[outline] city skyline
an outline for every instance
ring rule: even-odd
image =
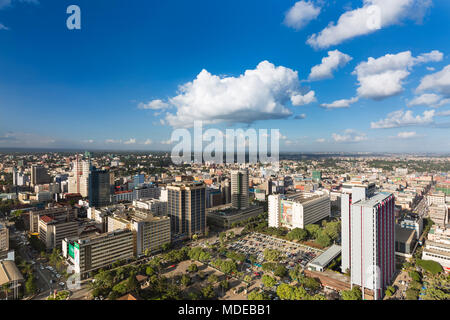
[[[173,129],[192,126],[194,120],[203,120],[205,128],[213,127],[224,131],[228,128],[281,129],[280,152],[349,152],[450,153],[450,142],[444,140],[450,130],[450,47],[445,32],[450,4],[444,1],[399,0],[395,2],[382,0],[337,2],[313,1],[271,1],[227,2],[227,6],[208,1],[189,3],[181,1],[116,4],[109,2],[76,1],[81,9],[81,30],[68,30],[66,9],[71,3],[40,0],[18,1],[0,1],[0,40],[3,44],[0,56],[0,148],[38,148],[53,149],[170,151],[173,145],[168,143]],[[372,4],[381,8],[379,26],[368,24]]]

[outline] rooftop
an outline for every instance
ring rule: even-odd
[[[13,261],[6,260],[4,261],[0,261],[0,286],[6,283],[8,283],[12,281],[23,281],[24,279],[22,275],[16,265]]]
[[[324,268],[325,267],[335,258],[341,253],[341,246],[334,244],[332,246],[320,255],[311,261],[310,264],[316,265],[320,266]]]
[[[354,203],[354,205],[357,205],[367,207],[373,207],[387,198],[393,194],[385,192],[379,192],[381,193],[377,193],[372,197],[366,200],[361,200]]]

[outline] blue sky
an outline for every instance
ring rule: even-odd
[[[448,36],[449,0],[287,1],[283,0],[231,1],[198,0],[194,1],[82,0],[71,1],[29,0],[0,0],[0,147],[41,147],[60,148],[170,150],[169,139],[174,128],[191,126],[193,120],[203,120],[205,127],[226,128],[278,128],[282,134],[280,150],[293,151],[450,152],[450,66],[450,42]],[[81,7],[81,30],[68,30],[66,9],[71,3]],[[380,18],[375,27],[368,27],[367,14]],[[381,11],[373,13],[373,5]]]

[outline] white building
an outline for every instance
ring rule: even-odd
[[[78,160],[73,161],[73,168],[68,180],[68,193],[80,193],[82,197],[88,197],[89,193],[89,177],[91,166],[90,160],[82,160],[76,159]]]
[[[354,181],[347,183],[343,184],[342,190],[341,201],[341,235],[342,257],[342,261],[341,268],[342,272],[346,272],[346,270],[350,268],[350,260],[351,244],[350,240],[351,232],[350,234],[351,214],[351,204],[361,200],[364,200],[374,195],[375,189],[375,183],[369,183],[366,181],[361,182],[359,181]]]
[[[359,285],[362,289],[364,299],[368,288],[375,300],[382,299],[386,288],[390,284],[395,271],[395,215],[394,210],[395,199],[393,195],[389,193],[378,193],[369,198],[357,201],[351,205],[350,228],[350,232],[349,237],[351,246],[351,250],[349,255],[351,278],[351,285]]]
[[[315,193],[301,193],[289,196],[279,195],[270,195],[268,198],[268,207],[269,215],[268,219],[269,227],[273,227],[277,228],[281,227],[285,227],[290,229],[299,228],[303,229],[306,225],[314,223],[330,216],[331,210],[331,203],[328,195],[320,191]]]

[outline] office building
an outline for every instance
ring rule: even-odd
[[[29,211],[29,224],[31,233],[39,233],[39,219],[43,216],[47,216],[53,219],[58,220],[64,220],[69,221],[73,220],[78,217],[78,212],[77,208],[67,207],[57,207],[53,208],[48,208],[43,210],[33,211]]]
[[[237,209],[246,209],[249,205],[249,177],[248,170],[236,170],[231,172],[231,198],[232,206]]]
[[[9,231],[6,225],[0,223],[0,255],[1,255],[9,251]]]
[[[443,192],[436,192],[438,193],[433,193],[427,196],[427,202],[428,206],[437,205],[445,205],[446,201],[446,194]]]
[[[429,218],[436,224],[441,226],[445,226],[448,222],[448,209],[446,204],[438,204],[434,203],[428,208],[429,210]]]
[[[62,244],[62,240],[67,237],[76,237],[78,234],[78,222],[76,221],[63,219],[59,220],[52,218],[48,216],[44,215],[39,218],[39,239],[46,245],[46,249],[49,251],[55,248],[61,248]]]
[[[133,206],[139,208],[143,209],[148,210],[154,215],[156,216],[160,216],[167,215],[167,202],[161,201],[157,199],[143,199],[139,200],[134,200],[133,202]]]
[[[382,299],[386,288],[390,284],[395,271],[395,216],[394,212],[395,200],[392,194],[383,192],[374,194],[371,198],[359,200],[351,204],[350,227],[350,235],[349,237],[351,248],[348,259],[350,261],[351,285],[359,285],[362,289],[364,299],[367,294],[376,300]]]
[[[105,170],[99,170],[93,167],[89,175],[89,205],[92,207],[99,207],[108,205],[110,202],[110,179],[109,172]]]
[[[38,165],[32,165],[31,170],[31,185],[33,186],[41,184],[47,184],[51,182],[51,178],[48,174],[46,169],[42,166]]]
[[[269,227],[276,227],[274,228],[284,227],[290,229],[299,228],[303,229],[306,225],[315,223],[325,218],[330,216],[331,210],[331,203],[328,194],[319,191],[314,193],[298,193],[286,196],[284,195],[270,195],[268,198],[268,221]]]
[[[133,176],[133,183],[134,187],[137,187],[143,184],[144,184],[145,180],[145,175],[143,174],[135,174],[137,175]]]
[[[187,182],[183,183],[175,183],[167,187],[168,193],[168,202],[167,206],[168,210],[168,215],[171,220],[171,231],[173,239],[182,239],[191,238],[194,234],[203,235],[206,230],[206,187],[204,183]]]
[[[83,238],[65,238],[62,243],[62,252],[64,257],[68,259],[74,266],[75,272],[80,274],[81,279],[85,279],[90,276],[92,271],[96,271],[102,268],[109,267],[115,262],[132,259],[134,257],[133,234],[131,230],[125,229],[106,233],[93,235]]]
[[[342,260],[341,269],[344,273],[350,268],[351,244],[351,204],[361,200],[368,199],[374,195],[376,188],[375,183],[370,183],[367,181],[351,181],[343,184],[341,198],[341,240]]]
[[[91,163],[90,159],[86,160],[83,160],[77,156],[76,160],[72,162],[72,171],[68,179],[68,192],[74,194],[76,193],[81,194],[82,197],[86,198],[89,194],[89,176],[91,168]]]

